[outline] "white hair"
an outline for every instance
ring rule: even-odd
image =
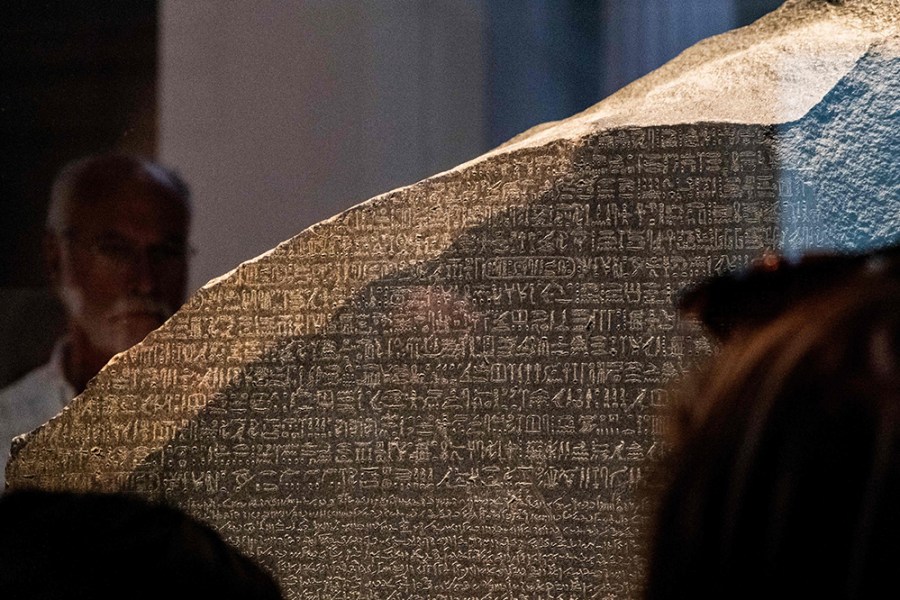
[[[130,180],[137,180],[161,187],[181,200],[189,218],[191,213],[190,196],[189,188],[176,172],[144,158],[123,154],[100,154],[78,159],[65,165],[58,174],[52,186],[47,214],[46,225],[47,230],[58,235],[64,233],[67,228],[71,207],[74,202],[83,202],[91,199],[82,187],[94,186],[93,193],[108,191]]]

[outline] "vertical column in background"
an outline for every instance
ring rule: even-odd
[[[537,124],[568,117],[594,104],[601,98],[603,35],[601,18],[604,0],[525,0],[513,4],[485,0],[487,19],[487,53],[485,57],[488,71],[487,86],[485,92],[489,114],[489,133],[491,146],[495,146]]]
[[[603,79],[602,89],[604,97],[659,67],[696,42],[744,24],[738,22],[734,0],[630,0],[626,2],[605,0],[603,12],[603,36],[605,41]],[[752,20],[750,13],[742,14],[746,18]],[[763,10],[759,16],[768,11]]]
[[[525,0],[515,4],[486,2],[488,33],[488,86],[486,90],[491,144],[497,145],[530,127],[548,121],[566,118],[593,105],[622,87],[657,68],[697,41],[750,22],[776,7],[781,0],[749,0],[741,3],[741,10],[736,12],[734,0]]]

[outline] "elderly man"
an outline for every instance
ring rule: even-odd
[[[164,322],[183,302],[186,285],[190,212],[188,188],[174,172],[141,158],[111,154],[88,157],[65,166],[54,184],[48,213],[45,247],[47,269],[52,284],[66,311],[67,333],[56,345],[51,360],[0,392],[0,482],[4,479],[11,438],[34,429],[58,413],[116,353],[126,350]]]

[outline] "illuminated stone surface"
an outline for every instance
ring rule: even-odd
[[[12,486],[134,491],[175,503],[216,526],[224,535],[274,569],[291,598],[334,597],[637,597],[641,573],[639,549],[645,513],[634,490],[659,447],[657,408],[665,402],[667,382],[710,351],[708,341],[674,316],[672,297],[684,284],[743,265],[766,249],[870,245],[895,240],[900,230],[898,119],[900,80],[896,2],[858,2],[836,7],[820,2],[796,2],[753,26],[705,41],[656,72],[571,120],[534,129],[479,160],[376,198],[314,227],[202,289],[161,329],[107,367],[80,399],[22,444],[7,473]]]

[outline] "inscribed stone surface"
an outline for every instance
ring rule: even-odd
[[[706,42],[653,75],[572,120],[533,131],[481,159],[367,202],[310,229],[199,291],[174,318],[142,344],[114,360],[70,408],[20,446],[8,472],[12,486],[134,491],[175,503],[207,521],[275,571],[291,598],[338,597],[637,598],[641,574],[639,546],[646,514],[636,490],[659,448],[659,408],[666,403],[668,382],[711,351],[708,340],[674,315],[673,297],[685,284],[745,264],[765,250],[863,246],[894,241],[900,231],[897,166],[900,63],[892,2],[848,3],[795,2],[755,26]],[[671,98],[689,98],[699,88],[730,90],[716,103],[701,103],[696,113]],[[746,66],[770,64],[773,45],[793,75],[758,74]],[[780,121],[757,87],[740,96],[741,86],[763,82],[785,107]],[[651,96],[659,99],[659,111],[628,113]],[[834,33],[834,47],[818,50],[822,30]]]

